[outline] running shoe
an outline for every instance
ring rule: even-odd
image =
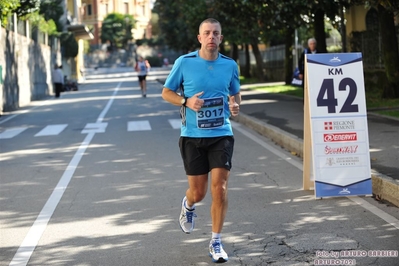
[[[179,223],[181,228],[183,232],[188,234],[192,232],[194,228],[195,223],[194,221],[197,216],[196,215],[194,211],[195,211],[195,208],[194,208],[190,210],[185,207],[185,204],[187,200],[185,196],[182,200],[182,206],[180,215],[179,219]]]
[[[216,241],[212,240],[211,241],[209,245],[209,255],[214,263],[223,263],[228,261],[228,256],[226,252],[224,251],[222,243],[220,241]]]

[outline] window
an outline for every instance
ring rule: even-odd
[[[125,14],[129,14],[129,4],[125,2],[124,4]]]
[[[378,18],[378,13],[376,9],[372,8],[367,12],[366,17],[366,29],[369,31],[378,32],[378,23],[379,25]]]
[[[93,15],[92,14],[92,6],[93,5],[89,4],[85,7],[87,8],[86,12],[88,13],[85,13],[89,16]]]

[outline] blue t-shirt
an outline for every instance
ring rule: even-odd
[[[181,136],[200,138],[226,136],[233,136],[231,124],[229,119],[230,115],[229,104],[229,96],[235,95],[240,92],[240,87],[238,69],[236,62],[230,58],[220,54],[216,60],[206,60],[200,57],[197,51],[185,55],[181,56],[176,60],[170,73],[164,85],[164,87],[177,92],[182,89],[181,94],[189,98],[202,91],[205,92],[199,97],[205,101],[203,107],[197,112],[185,107],[181,108],[182,125],[181,128]]]

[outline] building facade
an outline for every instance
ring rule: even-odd
[[[364,68],[379,69],[385,68],[382,57],[382,42],[381,33],[379,27],[378,11],[373,8],[366,8],[361,5],[355,5],[346,10],[346,18],[347,48],[348,51],[362,51],[363,63]],[[393,19],[397,28],[399,24],[399,15],[397,14]],[[396,35],[399,40],[399,31],[391,33]],[[397,48],[399,49],[399,44]]]
[[[94,37],[90,42],[91,46],[98,48],[101,46],[101,27],[103,21],[108,14],[113,13],[127,14],[132,15],[135,20],[135,27],[132,31],[133,38],[137,40],[145,38],[151,38],[151,30],[150,26],[151,12],[150,0],[81,0],[81,21],[90,28],[94,36]]]

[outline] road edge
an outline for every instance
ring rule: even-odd
[[[298,157],[303,158],[303,140],[294,135],[280,129],[265,122],[242,113],[237,116],[231,118],[232,120],[242,124],[252,129],[261,135],[269,138],[278,145],[287,150]],[[372,194],[379,200],[384,200],[389,202],[398,207],[399,207],[399,182],[390,177],[373,170],[371,175],[372,181]]]

